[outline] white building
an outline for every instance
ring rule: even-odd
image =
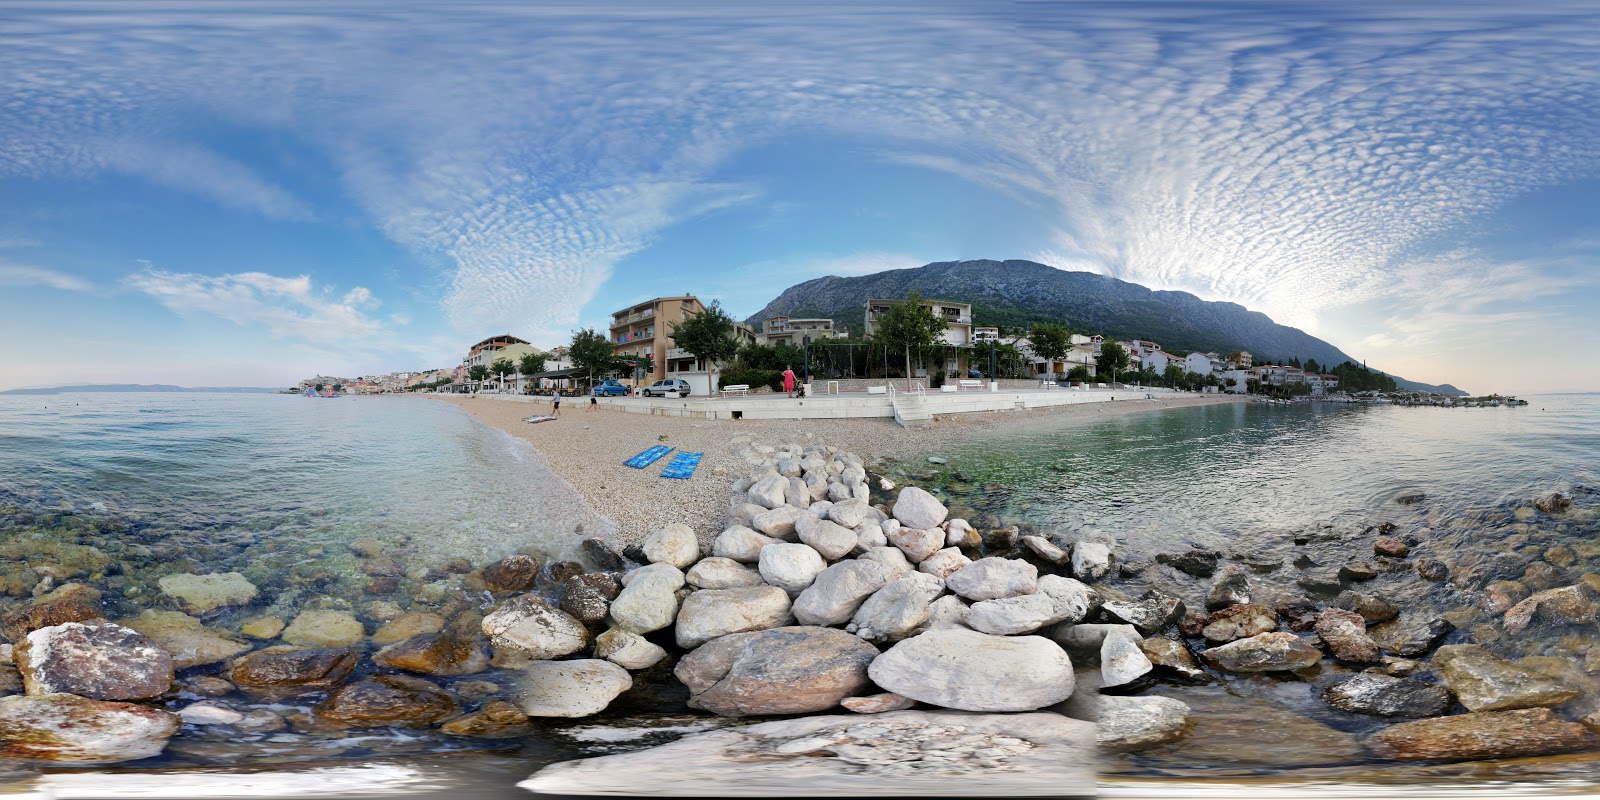
[[[1215,353],[1203,353],[1195,352],[1186,356],[1182,365],[1186,372],[1204,375],[1215,374],[1225,371],[1229,368],[1229,364]]]
[[[998,327],[976,327],[972,329],[972,340],[974,344],[992,343],[996,343],[1000,342],[1000,336]]]
[[[1149,369],[1159,374],[1164,372],[1171,361],[1167,353],[1159,349],[1159,345],[1154,349],[1145,349],[1138,357],[1141,369]]]

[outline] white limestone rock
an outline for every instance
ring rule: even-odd
[[[731,634],[774,628],[789,624],[791,617],[791,601],[787,592],[780,587],[764,585],[753,587],[695,591],[684,601],[678,613],[675,630],[676,641],[683,649],[692,649],[712,639]]]
[[[1050,623],[1056,608],[1051,598],[1041,593],[976,602],[968,608],[964,624],[974,630],[990,634],[1004,636],[1031,633]]]
[[[939,528],[919,529],[901,526],[887,536],[890,543],[901,550],[912,563],[920,563],[940,550],[944,543],[944,532]]]
[[[896,574],[913,571],[914,567],[906,558],[903,552],[892,546],[882,545],[866,549],[858,556],[856,560],[874,561],[882,564]]]
[[[538,596],[530,593],[517,596],[505,601],[483,618],[481,625],[482,631],[496,648],[508,648],[528,654],[531,658],[546,659],[569,655],[583,649],[588,644],[588,632],[581,622],[556,608]]]
[[[685,574],[670,564],[653,564],[633,571],[624,577],[626,586],[612,602],[609,611],[612,620],[618,626],[636,633],[643,634],[664,628],[672,624],[676,616],[678,605],[676,593],[685,583]]]
[[[1107,633],[1100,646],[1101,684],[1104,688],[1122,687],[1136,682],[1153,670],[1153,665],[1140,646],[1137,634],[1126,630],[1126,625]]]
[[[600,713],[617,697],[632,686],[632,679],[627,670],[609,661],[597,659],[580,659],[564,661],[537,661],[525,667],[518,705],[529,717],[578,718]]]
[[[1025,561],[998,557],[985,557],[977,560],[949,576],[946,582],[951,591],[967,599],[975,601],[997,599],[1035,593],[1038,588],[1038,572],[1035,566]]]
[[[768,509],[774,509],[785,505],[786,501],[785,495],[788,487],[788,481],[786,477],[774,474],[764,477],[752,484],[746,492],[751,502]]]
[[[854,529],[857,539],[856,552],[865,552],[875,548],[880,548],[888,546],[888,541],[877,522],[868,520],[863,522]]]
[[[968,711],[999,712],[1032,711],[1064,701],[1071,696],[1076,682],[1069,656],[1051,640],[1036,636],[1006,637],[955,628],[926,631],[898,643],[875,659],[869,668],[870,679],[884,690],[931,705]]]
[[[841,526],[853,529],[859,526],[868,519],[868,504],[864,501],[852,500],[833,503],[828,509],[828,519]]]
[[[758,568],[763,579],[769,584],[783,589],[793,597],[804,591],[827,566],[821,555],[808,545],[797,543],[784,543],[763,548],[758,563]]]
[[[1105,576],[1111,568],[1111,550],[1106,544],[1095,541],[1079,541],[1073,545],[1071,560],[1073,574],[1080,580],[1095,581]]]
[[[642,549],[651,563],[667,563],[681,570],[686,569],[695,563],[701,556],[695,531],[687,525],[680,523],[674,523],[644,538]]]
[[[943,583],[935,576],[907,570],[893,579],[866,599],[852,617],[848,630],[864,639],[875,642],[897,641],[911,636],[929,620],[930,606],[943,590]]]
[[[763,534],[792,542],[796,536],[795,524],[801,516],[809,516],[809,511],[785,505],[762,513],[752,520],[751,527]]]
[[[837,563],[819,573],[813,583],[800,593],[793,606],[794,615],[801,625],[829,626],[847,623],[867,598],[887,584],[894,574],[891,569],[877,562],[856,559]]]
[[[630,670],[641,670],[649,668],[667,657],[667,653],[665,649],[637,634],[622,628],[614,627],[597,636],[594,653],[595,657],[604,659]]]
[[[687,571],[686,580],[689,585],[699,589],[726,589],[761,585],[763,580],[757,571],[733,559],[713,556],[700,561]]]
[[[730,559],[743,563],[749,564],[758,562],[761,547],[782,542],[783,540],[761,534],[743,525],[734,525],[722,532],[713,542],[713,556]]]
[[[930,556],[917,565],[917,569],[922,572],[934,575],[942,579],[965,567],[971,563],[971,559],[961,553],[960,549],[956,547],[947,547]]]
[[[933,495],[918,487],[905,487],[900,492],[893,507],[893,515],[901,524],[910,528],[924,530],[939,528],[945,522],[949,510]]]
[[[799,541],[811,547],[829,561],[837,560],[849,554],[859,544],[855,532],[829,521],[807,514],[798,518],[795,526]]]

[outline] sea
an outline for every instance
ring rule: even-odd
[[[892,480],[930,487],[980,527],[1014,524],[1068,541],[1094,537],[1113,543],[1123,570],[1112,587],[1132,594],[1173,577],[1151,561],[1154,553],[1199,548],[1276,564],[1254,575],[1256,584],[1292,590],[1295,575],[1371,556],[1371,532],[1380,525],[1451,566],[1452,579],[1438,584],[1387,573],[1369,585],[1414,609],[1453,616],[1455,641],[1486,640],[1509,656],[1581,659],[1596,631],[1535,629],[1512,642],[1494,634],[1494,621],[1476,609],[1486,581],[1517,578],[1530,563],[1549,561],[1568,579],[1600,569],[1600,395],[1542,395],[1523,407],[1463,409],[1322,403],[1241,403],[1118,415],[1039,415],[1027,422],[929,450],[943,465],[912,458],[880,466]],[[155,579],[172,572],[241,572],[263,588],[263,609],[287,616],[304,607],[364,609],[376,600],[408,601],[374,588],[349,545],[370,538],[397,555],[413,588],[439,577],[429,571],[454,558],[480,565],[518,551],[575,558],[580,538],[612,535],[612,524],[541,463],[537,452],[448,404],[410,397],[307,398],[295,394],[68,394],[0,397],[0,539],[84,543],[106,552],[119,566],[84,579],[101,588],[110,617],[161,605]],[[186,726],[161,758],[119,767],[114,776],[129,792],[142,779],[167,789],[196,781],[191,796],[210,796],[207,781],[249,773],[253,796],[291,795],[317,769],[331,792],[348,782],[352,793],[408,794],[461,781],[504,790],[542,763],[634,745],[600,725],[553,726],[518,744],[461,741],[401,730],[337,735],[293,730],[242,739]],[[1337,755],[1283,761],[1251,757],[1248,737],[1229,747],[1173,748],[1116,763],[1119,775],[1191,779],[1244,775],[1253,779],[1362,761],[1357,741],[1376,724],[1320,709],[1311,684],[1242,682],[1172,691],[1204,705],[1222,696],[1244,698],[1331,732]],[[105,770],[53,770],[59,796],[92,796]],[[696,724],[662,711],[612,723],[677,732]],[[1574,509],[1559,518],[1529,511],[1532,499],[1551,490],[1572,496]],[[237,627],[239,618],[222,614],[208,624]],[[0,596],[0,608],[24,601]]]

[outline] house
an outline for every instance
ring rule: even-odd
[[[1158,343],[1142,340],[1119,341],[1120,346],[1127,352],[1131,361],[1140,361],[1148,353],[1161,351],[1161,347]]]
[[[1157,347],[1153,349],[1147,349],[1138,356],[1138,361],[1141,369],[1149,369],[1159,374],[1164,372],[1171,361],[1168,354]]]
[[[1251,354],[1246,351],[1235,351],[1227,356],[1226,360],[1232,368],[1247,370],[1251,368],[1253,358]]]
[[[801,347],[804,338],[809,337],[813,342],[822,339],[846,338],[848,329],[836,329],[832,320],[823,318],[793,318],[782,316],[776,316],[766,320],[763,324],[763,337],[768,344],[788,344]]]
[[[1225,371],[1229,368],[1229,363],[1218,356],[1218,354],[1209,352],[1203,353],[1196,352],[1188,354],[1181,365],[1186,372],[1207,375],[1219,373]]]
[[[680,296],[654,298],[613,313],[610,329],[610,338],[617,356],[642,358],[648,355],[652,360],[649,370],[636,369],[633,374],[623,374],[624,379],[638,379],[638,385],[646,385],[665,378],[671,369],[668,362],[673,359],[680,368],[684,363],[686,354],[679,349],[675,355],[669,355],[672,326],[685,320],[689,315],[703,311],[704,307],[696,297],[687,294]],[[692,364],[692,355],[687,360]]]
[[[1033,380],[1064,380],[1066,375],[1078,366],[1085,366],[1090,377],[1094,377],[1096,373],[1096,359],[1099,345],[1103,337],[1087,337],[1074,334],[1071,340],[1073,345],[1060,359],[1046,360],[1036,354],[1031,347],[1031,343],[1026,337],[1018,337],[1012,343],[1032,366]]]
[[[966,374],[969,350],[974,343],[972,308],[970,304],[926,298],[922,298],[919,304],[946,323],[946,329],[939,337],[941,342],[950,346],[943,355],[943,371],[946,376],[964,377]],[[894,306],[902,304],[906,300],[870,299],[866,301],[864,336],[871,338],[878,324]],[[929,377],[929,354],[913,354],[912,377]]]
[[[481,366],[492,370],[495,361],[505,359],[515,366],[523,355],[538,352],[529,342],[508,334],[494,335],[472,346],[459,368],[460,376],[458,380],[471,381],[470,372],[474,366]],[[500,381],[498,377],[491,375],[486,381]]]
[[[996,344],[1000,342],[1000,335],[998,327],[992,327],[986,326],[972,328],[972,338],[973,344]]]
[[[1216,374],[1222,385],[1223,390],[1230,393],[1243,394],[1248,392],[1248,382],[1256,377],[1252,370],[1242,369],[1231,369]]]

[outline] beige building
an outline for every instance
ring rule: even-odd
[[[764,340],[769,344],[783,343],[797,346],[801,345],[803,338],[808,336],[813,341],[835,338],[846,338],[848,333],[847,329],[836,329],[832,320],[823,318],[793,318],[782,316],[776,316],[765,320],[763,327]]]
[[[617,356],[637,356],[650,355],[653,359],[653,371],[640,374],[640,385],[647,385],[667,376],[670,358],[675,355],[680,363],[687,356],[692,363],[692,357],[679,351],[669,356],[669,350],[675,350],[670,339],[673,324],[683,322],[688,315],[704,311],[704,306],[692,295],[656,298],[614,313],[610,331],[610,338]],[[634,375],[624,374],[621,378],[630,382]]]
[[[468,374],[472,367],[480,365],[491,371],[496,360],[505,359],[515,366],[524,354],[539,352],[528,341],[506,334],[490,337],[472,346],[457,371],[458,380],[470,381]],[[485,380],[486,385],[496,384],[499,379],[492,375]],[[508,380],[516,380],[513,375]]]

